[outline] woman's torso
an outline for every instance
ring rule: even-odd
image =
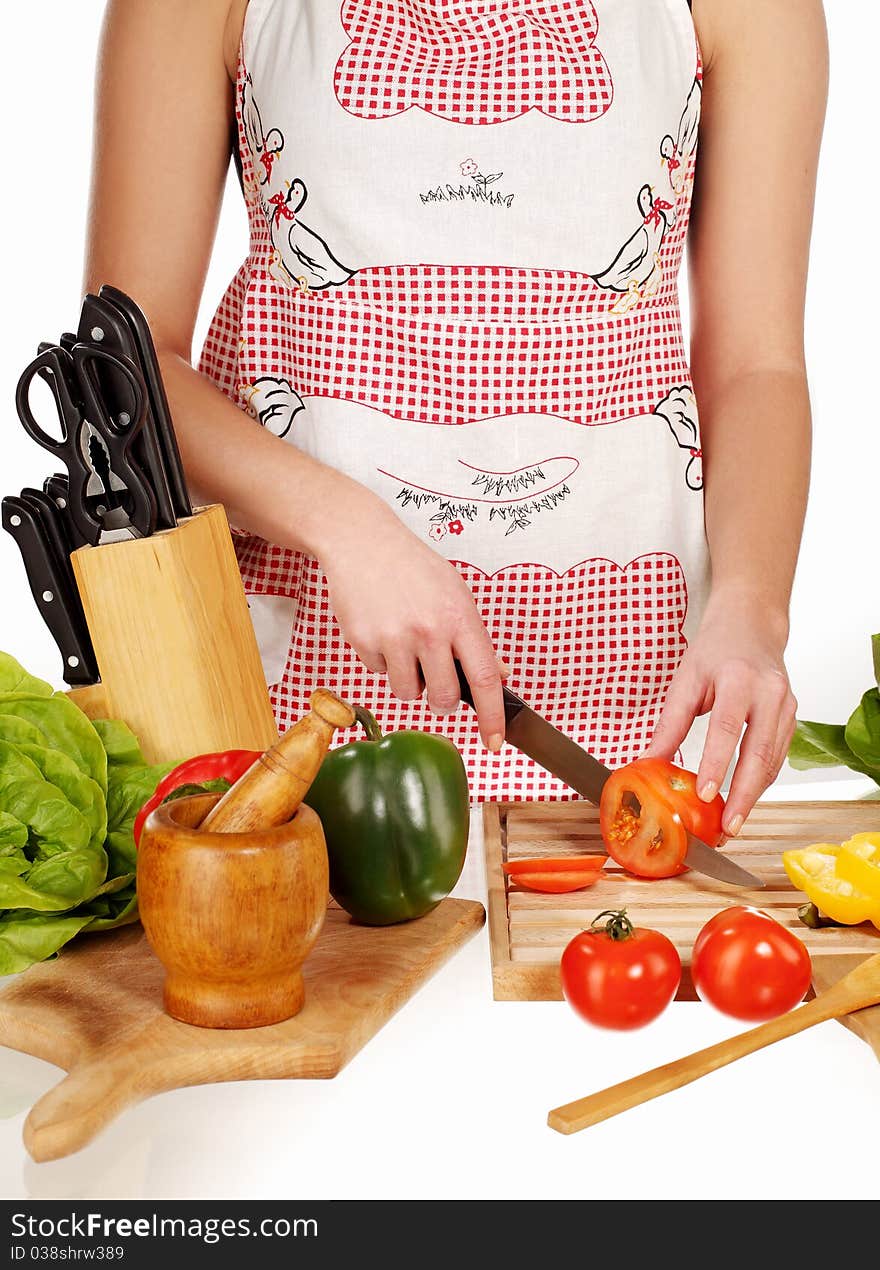
[[[438,0],[349,0],[340,7],[318,0],[251,0],[245,22],[238,90],[239,142],[251,228],[251,255],[225,297],[208,338],[201,367],[269,429],[365,484],[391,504],[411,530],[456,564],[470,583],[498,648],[514,667],[512,686],[611,764],[634,757],[650,737],[669,680],[699,613],[707,576],[698,427],[678,313],[677,280],[690,204],[701,88],[695,35],[686,0],[443,3]],[[432,726],[423,706],[391,702],[386,688],[356,665],[332,621],[320,568],[300,555],[249,539],[238,544],[244,574],[283,725],[295,717],[318,675],[339,675],[332,686],[366,696],[391,725]],[[472,717],[450,722],[479,792],[529,796],[563,791],[514,754],[495,760],[480,754]]]

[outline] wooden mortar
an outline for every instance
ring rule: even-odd
[[[202,795],[173,801],[156,808],[145,824],[138,853],[138,893],[141,918],[151,947],[165,968],[164,1002],[167,1013],[182,1022],[212,1028],[248,1028],[278,1023],[298,1013],[304,1002],[302,967],[318,936],[326,913],[329,883],[326,844],[318,816],[301,801],[321,763],[335,728],[354,721],[352,709],[324,689],[312,696],[312,712],[293,727],[224,795]]]

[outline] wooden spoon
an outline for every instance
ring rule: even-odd
[[[701,1051],[550,1111],[547,1124],[560,1133],[571,1134],[693,1081],[752,1052],[825,1021],[838,1018],[880,1002],[880,953],[866,960],[832,987],[793,1011]]]

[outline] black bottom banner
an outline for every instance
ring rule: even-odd
[[[142,1267],[255,1267],[341,1266],[343,1257],[378,1269],[448,1265],[449,1269],[527,1265],[532,1270],[564,1270],[565,1265],[655,1266],[667,1257],[676,1270],[721,1258],[723,1264],[779,1269],[797,1248],[798,1211],[808,1220],[810,1205],[755,1201],[739,1202],[756,1213],[756,1223],[729,1220],[729,1204],[722,1201],[670,1203],[642,1201],[380,1201],[16,1201],[0,1201],[0,1248],[6,1247],[0,1262],[19,1266],[91,1263],[114,1270],[138,1270]],[[821,1264],[821,1232],[810,1229],[811,1264]],[[848,1239],[858,1241],[852,1214],[847,1217]],[[861,1206],[866,1220],[876,1218],[876,1205]]]

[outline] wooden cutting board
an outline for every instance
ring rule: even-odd
[[[192,1027],[169,1018],[162,1010],[162,968],[151,952],[140,925],[78,940],[56,960],[33,966],[0,991],[0,1043],[62,1067],[70,1074],[34,1105],[24,1126],[24,1144],[36,1162],[58,1158],[80,1149],[125,1108],[155,1093],[186,1086],[235,1080],[333,1077],[413,994],[485,921],[483,906],[473,901],[447,899],[420,920],[385,928],[357,927],[335,904],[330,907],[318,944],[304,966],[307,1002],[299,1015],[281,1024],[247,1030],[225,1031]]]
[[[691,872],[671,879],[647,880],[630,877],[610,860],[598,882],[587,890],[560,895],[537,894],[512,886],[501,868],[503,859],[588,853],[601,842],[597,809],[584,801],[561,803],[486,803],[483,813],[488,889],[489,932],[494,995],[497,1000],[561,1000],[559,961],[567,942],[602,910],[626,908],[634,924],[659,929],[676,944],[685,968],[678,999],[696,1000],[689,970],[690,951],[701,926],[720,909],[737,904],[755,904],[795,932],[808,948],[813,960],[815,989],[827,988],[867,955],[880,951],[880,932],[870,925],[810,930],[797,919],[797,909],[806,899],[788,880],[780,859],[782,851],[819,842],[839,842],[857,832],[880,829],[880,804],[867,802],[759,803],[736,840],[726,844],[725,851],[767,882],[766,889],[744,891]],[[880,1006],[845,1022],[872,1045],[880,1058]]]

